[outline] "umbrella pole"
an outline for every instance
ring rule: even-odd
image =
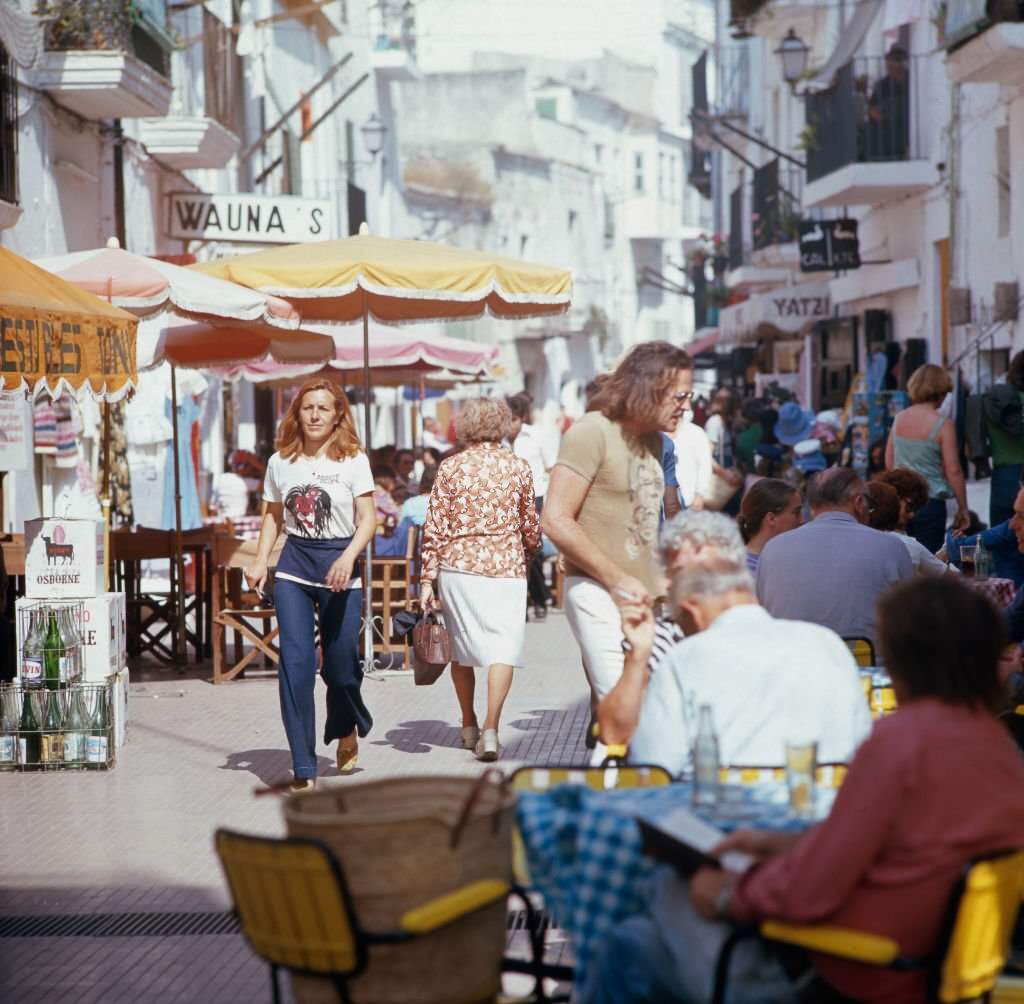
[[[104,523],[104,591],[109,591],[110,587],[111,544],[110,537],[111,509],[110,484],[110,403],[105,400],[103,406],[102,434],[103,438],[103,471],[101,505]]]
[[[365,572],[363,581],[364,599],[363,643],[364,647],[364,672],[372,672],[374,667],[373,596],[373,538],[371,537],[365,552]],[[366,291],[362,289],[363,323],[363,385],[364,407],[364,431],[365,447],[368,457],[372,451],[371,392],[371,384],[369,358],[368,300]]]
[[[171,362],[172,435],[174,487],[175,529],[174,563],[177,581],[177,588],[175,592],[176,626],[173,637],[175,659],[180,660],[179,668],[184,668],[184,660],[181,659],[185,632],[184,611],[184,575],[180,481],[179,442],[176,373],[176,366]]]

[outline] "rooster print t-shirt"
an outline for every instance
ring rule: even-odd
[[[355,529],[354,498],[374,492],[374,482],[366,453],[360,452],[353,457],[338,461],[327,458],[312,458],[301,455],[292,460],[283,459],[278,452],[270,458],[264,481],[264,501],[283,504],[283,522],[287,534],[306,539],[335,539],[353,536]]]

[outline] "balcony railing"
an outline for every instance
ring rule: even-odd
[[[753,249],[760,250],[774,245],[788,243],[797,240],[801,213],[800,201],[804,174],[797,168],[780,168],[779,160],[775,159],[755,171],[752,186],[751,236]]]
[[[244,106],[244,74],[241,56],[237,56],[234,37],[231,28],[204,7],[203,12],[204,111],[206,115],[214,119],[235,135],[242,135],[243,129],[242,117]]]
[[[805,97],[807,125],[802,139],[806,157],[808,182],[813,182],[850,164],[918,160],[923,155],[921,99],[926,68],[921,57],[909,57],[901,61],[864,57],[850,62],[838,72],[835,84],[829,89]]]
[[[46,35],[46,49],[60,52],[102,50],[130,53],[166,79],[170,76],[170,38],[166,34],[166,0],[62,0],[58,2],[40,1],[33,12],[38,16],[51,18]]]
[[[736,187],[730,195],[730,212],[729,216],[730,228],[727,247],[728,253],[728,266],[730,270],[736,269],[744,265],[746,246],[746,237],[744,224],[744,193],[742,184]]]
[[[13,204],[17,202],[18,192],[17,158],[18,138],[17,80],[12,62],[5,48],[0,43],[0,200]]]

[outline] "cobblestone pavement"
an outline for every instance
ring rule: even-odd
[[[290,759],[279,718],[275,679],[252,679],[213,688],[206,679],[164,671],[135,673],[130,688],[127,743],[111,773],[12,774],[0,777],[0,839],[8,851],[0,870],[0,1000],[7,1004],[59,1002],[147,1004],[238,1004],[270,1000],[266,969],[235,934],[111,935],[96,922],[97,915],[224,911],[229,906],[211,838],[218,825],[267,835],[284,833],[279,798],[253,798],[253,788],[289,778]],[[458,707],[447,675],[430,688],[417,688],[404,673],[365,681],[364,694],[376,721],[360,748],[360,769],[349,779],[337,774],[331,748],[320,749],[322,785],[353,785],[360,780],[408,774],[476,773],[482,766],[459,746]],[[588,696],[577,649],[562,615],[554,611],[546,621],[528,626],[526,670],[518,671],[502,718],[503,767],[507,770],[521,763],[584,762],[582,736],[588,717]],[[19,937],[15,919],[63,917],[75,934],[58,936],[39,927]],[[485,693],[480,676],[476,703],[481,711]]]

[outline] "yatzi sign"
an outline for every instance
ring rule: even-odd
[[[216,195],[177,192],[169,195],[168,237],[173,238],[265,243],[294,243],[333,238],[334,208],[332,201],[285,196],[233,195]]]

